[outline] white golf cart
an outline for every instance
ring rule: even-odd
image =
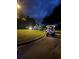
[[[47,26],[46,32],[46,36],[50,36],[54,37],[55,35],[55,25],[47,25],[46,28]]]

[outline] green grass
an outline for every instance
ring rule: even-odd
[[[36,38],[43,36],[45,34],[41,31],[35,30],[30,30],[22,29],[18,29],[17,32],[17,40],[18,42],[22,42],[26,41],[27,42],[35,39]]]

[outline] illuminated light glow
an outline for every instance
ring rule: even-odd
[[[32,30],[32,27],[29,27],[29,30]]]
[[[20,9],[22,7],[18,4],[17,3],[17,8]]]

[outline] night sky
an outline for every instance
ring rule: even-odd
[[[35,18],[36,20],[36,22],[40,24],[40,23],[44,23],[42,22],[44,18],[44,21],[46,17],[52,14],[54,14],[55,8],[60,5],[61,0],[60,2],[60,0],[19,0],[19,4],[21,5],[23,13],[27,16],[32,17],[30,18]],[[52,18],[51,20],[53,20]],[[56,17],[56,16],[55,15],[55,17]]]
[[[60,24],[61,22],[61,4],[57,6],[54,10],[54,12],[52,12],[49,16],[45,17],[42,23],[49,24]]]

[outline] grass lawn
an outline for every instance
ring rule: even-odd
[[[27,42],[35,39],[36,38],[43,36],[45,34],[41,31],[35,30],[30,30],[22,29],[18,29],[17,32],[17,39],[18,43],[21,42]]]

